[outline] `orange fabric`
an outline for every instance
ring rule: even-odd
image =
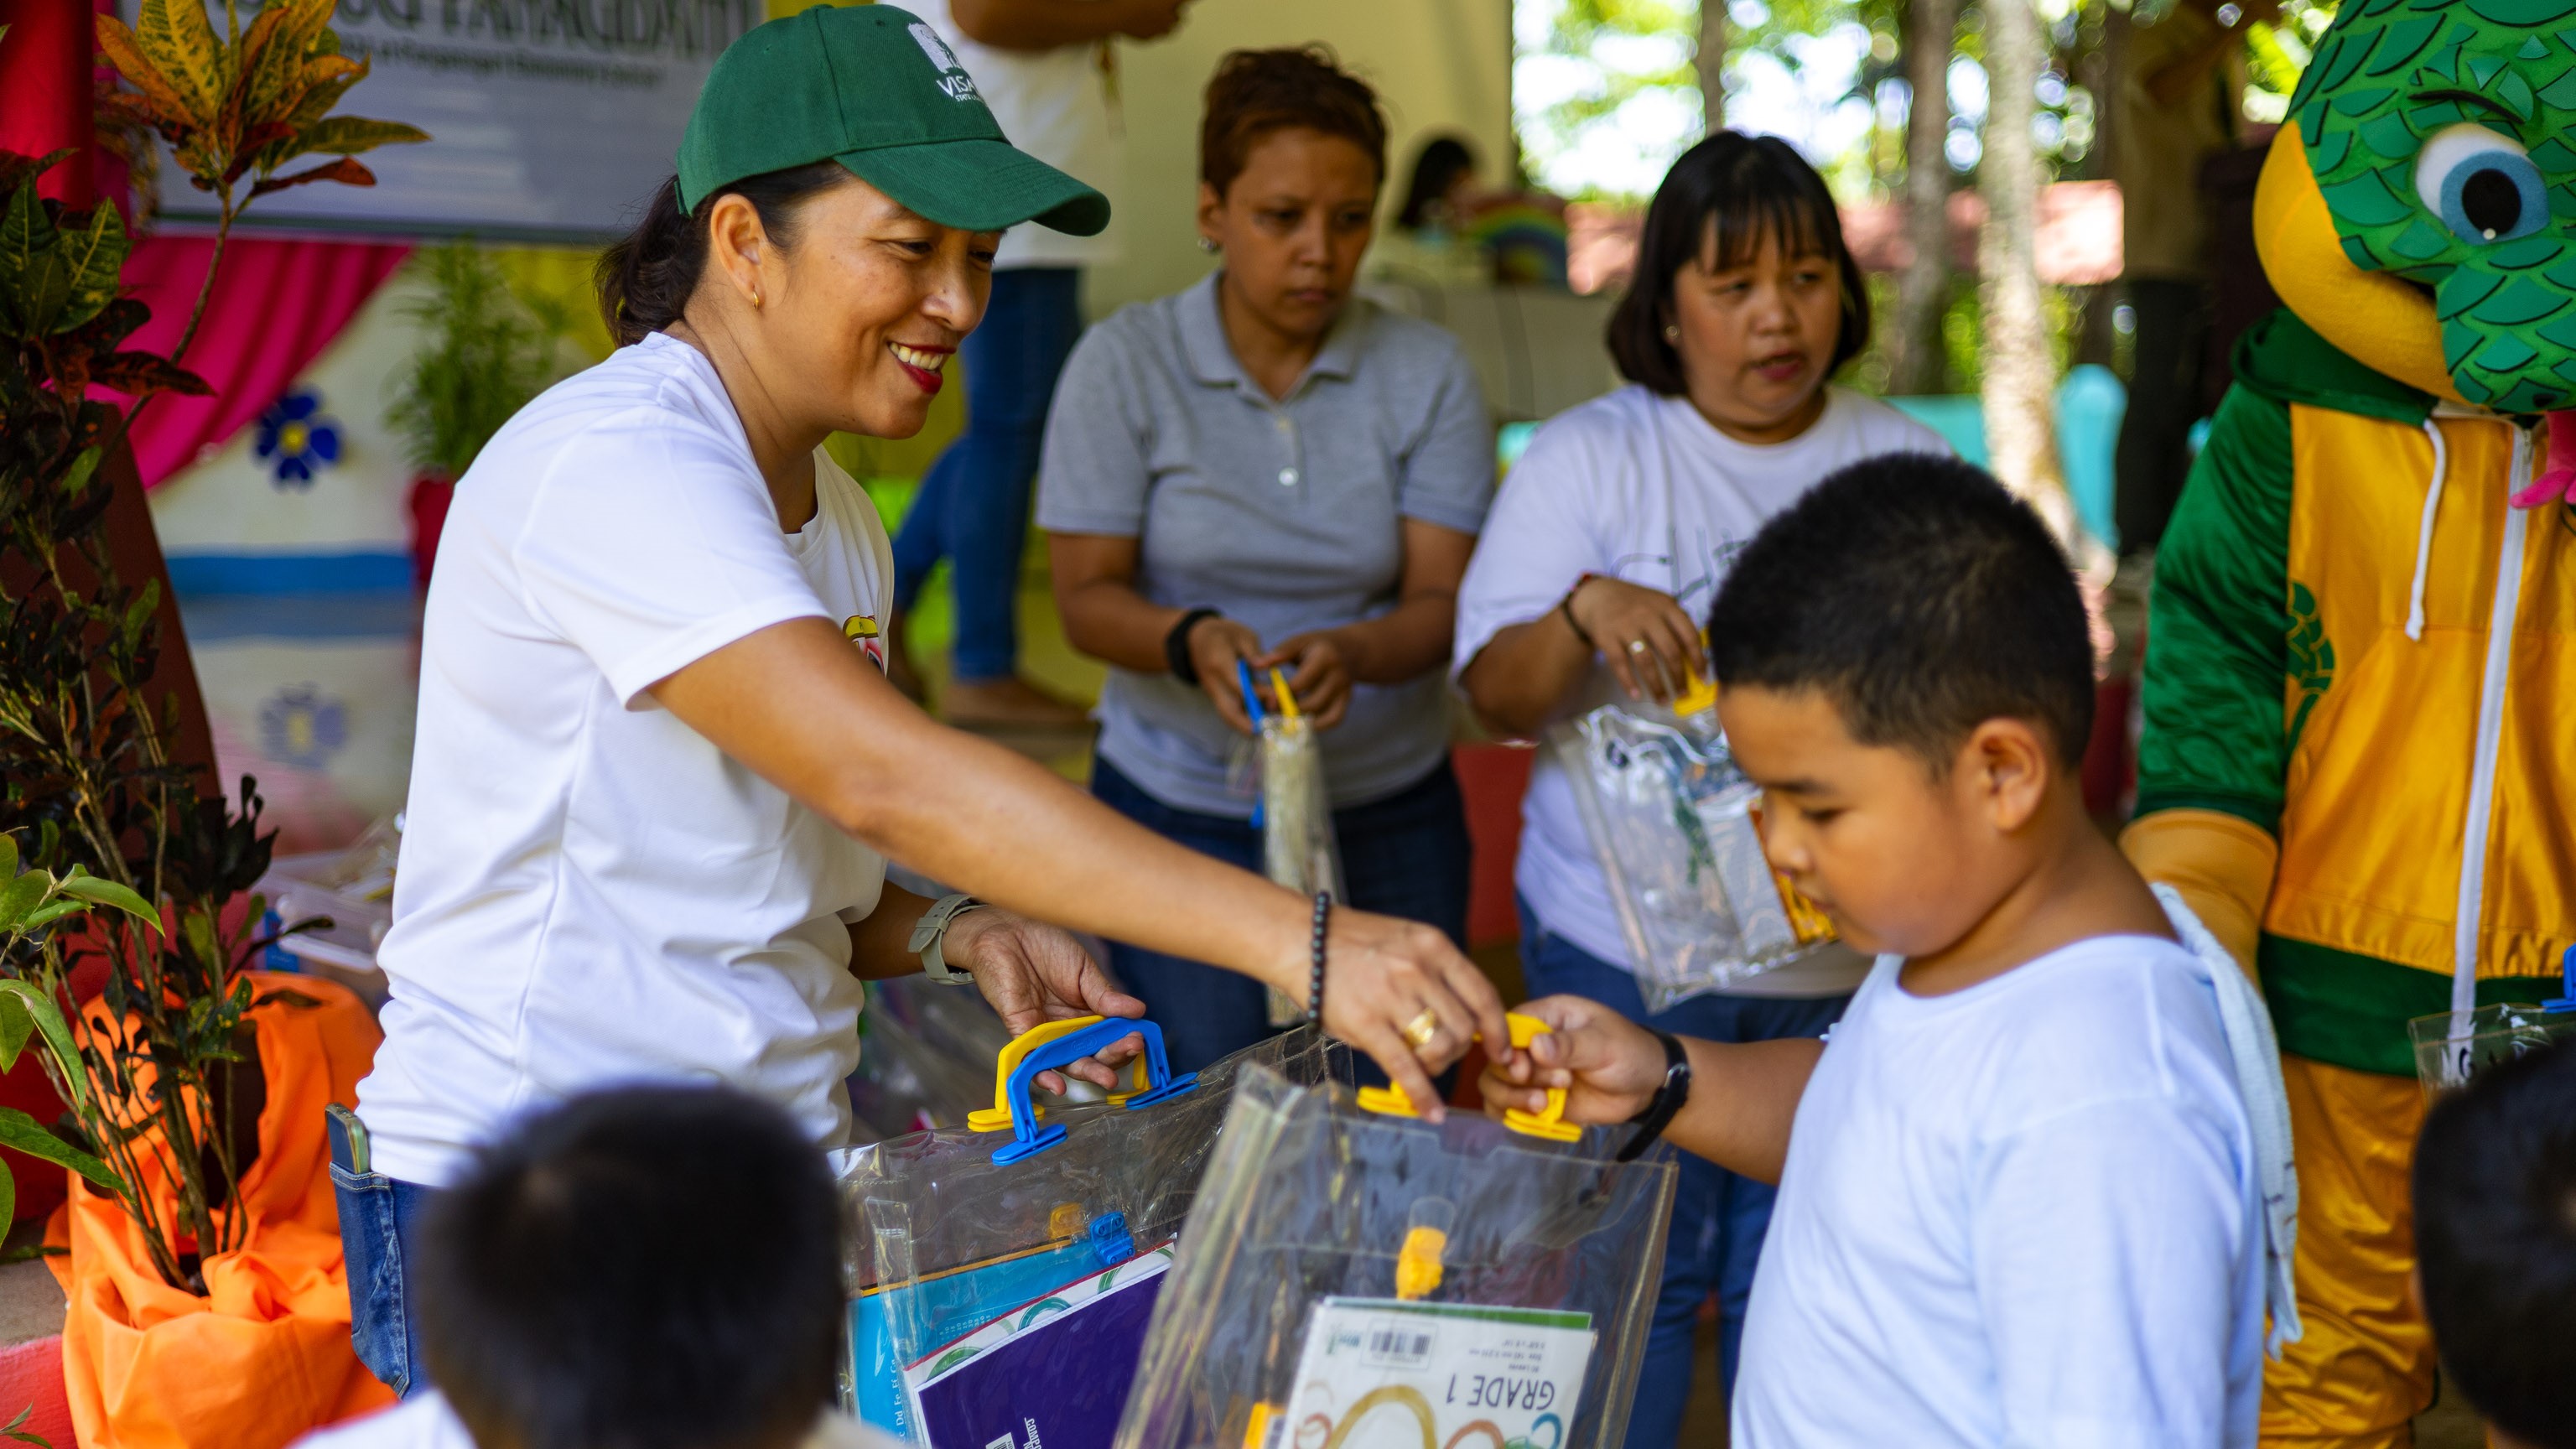
[[[2267,1367],[2260,1437],[2265,1449],[2403,1449],[2414,1442],[2410,1421],[2432,1403],[2436,1369],[2433,1344],[2412,1290],[2411,1156],[2425,1108],[2420,1086],[2411,1079],[2354,1071],[2287,1054],[2282,1059],[2300,1191],[2295,1283],[2305,1334]]]
[[[354,1105],[356,1084],[368,1071],[381,1034],[363,1004],[344,987],[308,976],[250,973],[260,1003],[251,1011],[268,1097],[258,1123],[259,1155],[240,1183],[240,1198],[253,1216],[245,1247],[206,1262],[204,1299],[164,1284],[125,1213],[113,1199],[80,1183],[49,1225],[48,1242],[69,1247],[70,1256],[49,1258],[69,1300],[63,1347],[65,1380],[79,1443],[89,1449],[275,1449],[316,1427],[390,1404],[394,1396],[359,1363],[350,1343],[350,1309],[324,1125],[327,1102]],[[311,1004],[273,997],[294,992]]]

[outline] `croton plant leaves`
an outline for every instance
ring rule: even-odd
[[[165,140],[197,188],[226,194],[245,177],[253,179],[252,197],[316,180],[371,186],[373,174],[355,162],[324,164],[281,177],[276,170],[297,157],[317,154],[347,157],[385,145],[426,142],[428,134],[404,123],[330,116],[331,109],[368,71],[368,62],[343,56],[329,24],[337,0],[271,0],[234,42],[216,33],[201,0],[145,0],[131,28],[111,14],[97,17],[100,51],[128,89],[106,88],[97,100],[102,118],[112,124],[148,126]]]
[[[130,244],[115,206],[101,202],[85,213],[67,213],[57,222],[37,193],[32,173],[11,191],[0,213],[0,325],[15,335],[47,336],[82,327],[116,301],[120,271]]]

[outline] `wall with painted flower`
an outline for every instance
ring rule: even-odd
[[[208,705],[223,776],[258,776],[284,853],[336,847],[402,805],[410,757],[417,662],[418,595],[412,578],[410,501],[418,470],[389,415],[400,377],[422,346],[427,267],[418,257],[367,301],[345,330],[239,433],[149,494]],[[490,253],[515,286],[568,303],[567,369],[605,355],[608,341],[588,308],[587,251],[524,249]]]

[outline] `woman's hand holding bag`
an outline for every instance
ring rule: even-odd
[[[1585,578],[1566,599],[1564,610],[1599,653],[1630,698],[1666,700],[1682,692],[1687,677],[1706,675],[1706,662],[1697,622],[1669,594],[1604,576]]]
[[[1502,1001],[1490,981],[1434,927],[1359,911],[1336,909],[1330,915],[1327,938],[1323,1020],[1325,1031],[1370,1056],[1430,1121],[1443,1115],[1430,1077],[1460,1059],[1479,1036],[1490,1042],[1497,1058],[1511,1051]]]
[[[1014,1038],[1045,1022],[1084,1016],[1139,1018],[1146,1012],[1146,1002],[1118,990],[1077,938],[1060,928],[1045,925],[996,907],[984,906],[955,917],[943,947],[951,962],[965,970]],[[1130,1034],[1103,1051],[1069,1065],[1065,1072],[1104,1089],[1118,1089],[1119,1069],[1143,1050],[1142,1037]],[[1065,1083],[1054,1072],[1042,1075],[1038,1083],[1051,1091],[1063,1092]]]

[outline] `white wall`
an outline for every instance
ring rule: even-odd
[[[1220,56],[1227,50],[1325,41],[1346,66],[1378,90],[1391,126],[1386,212],[1391,212],[1422,136],[1441,129],[1463,133],[1479,154],[1482,181],[1498,186],[1510,153],[1510,0],[1194,0],[1175,35],[1154,44],[1124,46],[1120,53],[1128,158],[1127,182],[1118,198],[1125,256],[1118,264],[1097,268],[1088,280],[1086,308],[1095,318],[1127,303],[1179,290],[1212,268],[1214,260],[1197,250],[1194,218],[1201,94]]]

